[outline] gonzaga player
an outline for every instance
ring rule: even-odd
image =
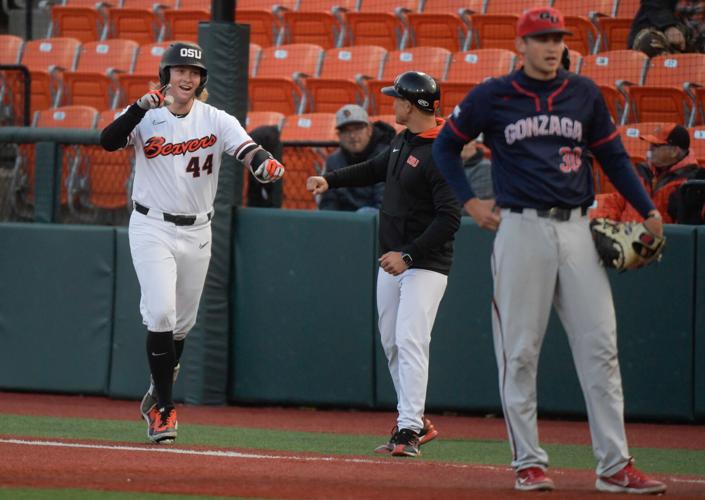
[[[518,19],[516,45],[524,60],[524,67],[505,77],[492,79],[474,88],[456,108],[433,145],[436,163],[471,216],[482,228],[497,229],[491,264],[494,283],[492,308],[494,344],[499,375],[500,394],[516,473],[516,490],[551,490],[555,485],[547,475],[548,455],[539,445],[536,409],[536,378],[539,353],[553,304],[565,328],[585,400],[597,467],[596,489],[603,491],[644,494],[665,492],[665,485],[648,477],[633,466],[627,443],[623,419],[623,393],[617,353],[615,314],[609,282],[592,240],[586,213],[595,198],[588,150],[597,157],[613,184],[646,220],[645,226],[655,234],[662,235],[661,218],[636,176],[598,88],[591,80],[560,69],[566,33],[563,17],[555,8],[539,7],[526,12]],[[463,145],[482,133],[492,151],[493,179],[496,200],[479,200],[473,193],[463,173],[459,155]]]
[[[159,72],[160,88],[145,94],[101,133],[101,145],[110,152],[131,144],[135,146],[136,167],[133,191],[134,210],[129,223],[129,238],[132,258],[141,289],[141,313],[148,330],[147,352],[151,375],[151,384],[141,403],[141,412],[148,425],[148,437],[154,443],[172,443],[177,436],[177,418],[172,397],[172,387],[178,371],[185,338],[195,322],[211,254],[211,222],[222,152],[233,155],[250,169],[257,180],[264,183],[279,180],[284,173],[284,167],[268,152],[253,142],[236,118],[205,103],[207,72],[201,48],[196,44],[179,42],[171,45],[162,56]]]

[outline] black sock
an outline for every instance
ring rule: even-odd
[[[173,407],[174,405],[172,397],[173,379],[173,370],[176,363],[176,350],[172,332],[158,332],[148,331],[147,341],[146,345],[149,364],[154,383],[156,393],[158,401],[158,408]]]
[[[175,365],[179,363],[184,347],[185,342],[185,338],[180,340],[176,340],[174,341],[175,349],[176,361]]]

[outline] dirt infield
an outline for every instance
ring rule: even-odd
[[[178,405],[179,420],[196,424],[319,432],[358,434],[385,434],[394,424],[395,415],[386,412],[330,411],[307,410],[284,408],[215,407]],[[0,392],[0,412],[10,414],[134,420],[137,413],[136,402],[96,397],[45,395]],[[705,425],[626,424],[630,447],[701,449],[705,448]],[[436,427],[442,430],[443,437],[451,439],[506,439],[506,429],[502,418],[491,418],[435,415],[430,414]],[[542,442],[549,443],[590,445],[590,437],[587,422],[541,420],[539,424]],[[110,411],[106,413],[106,404],[110,405]]]
[[[8,487],[55,488],[81,488],[99,490],[296,499],[444,499],[497,498],[525,495],[512,491],[512,473],[508,467],[502,467],[368,456],[329,455],[235,449],[209,449],[201,447],[163,446],[73,440],[43,439],[2,435],[0,439],[0,485]],[[352,433],[379,434],[388,428],[393,416],[388,413],[298,410],[294,409],[179,406],[179,420],[196,424]],[[136,403],[97,398],[0,393],[0,412],[6,414],[135,420]],[[630,442],[635,446],[693,448],[705,442],[705,431],[702,427],[638,425],[629,427]],[[501,419],[433,416],[444,437],[505,439],[504,427]],[[556,498],[606,498],[593,490],[594,476],[591,471],[552,469],[551,474],[560,491],[549,494]],[[587,427],[584,423],[542,422],[541,430],[543,441],[588,443]],[[670,496],[674,498],[705,497],[705,482],[673,477],[658,477],[668,482]]]

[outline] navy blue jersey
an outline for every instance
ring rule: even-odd
[[[463,202],[474,196],[467,182],[462,183],[453,175],[447,175],[455,163],[446,156],[480,134],[484,134],[484,143],[492,150],[492,173],[497,205],[503,207],[539,208],[589,206],[595,197],[590,155],[594,154],[603,166],[608,176],[633,205],[645,214],[654,207],[639,183],[612,119],[597,86],[587,78],[560,70],[556,78],[548,81],[533,80],[520,70],[509,75],[489,80],[474,88],[455,109],[439,137],[433,153],[438,153],[437,163]]]

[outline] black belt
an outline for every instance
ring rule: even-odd
[[[571,208],[567,207],[552,207],[548,209],[536,209],[537,217],[547,218],[551,218],[556,220],[565,221],[569,220],[573,210],[580,208],[580,212],[583,217],[587,214],[589,207],[575,207]],[[508,209],[514,213],[521,213],[526,209],[522,208],[512,207]]]
[[[162,213],[164,221],[173,223],[178,226],[187,226],[194,225],[197,219],[197,215],[176,215],[163,212]],[[135,209],[136,211],[144,215],[147,215],[150,209],[134,201]],[[207,214],[209,222],[212,218],[212,212]]]

